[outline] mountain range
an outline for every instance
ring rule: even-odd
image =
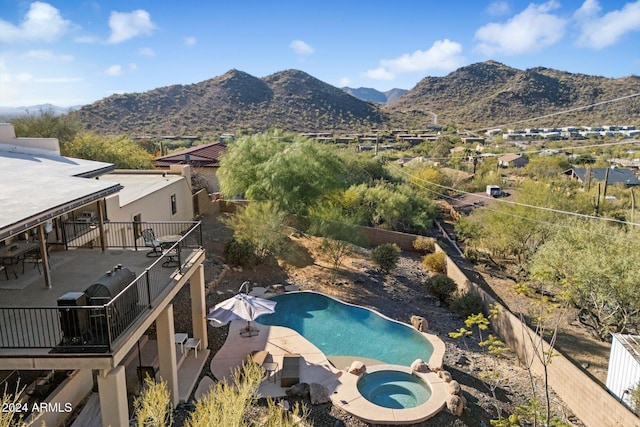
[[[357,88],[343,87],[340,89],[353,96],[364,101],[376,102],[381,104],[392,102],[399,98],[407,92],[407,90],[395,88],[384,92],[379,91],[373,88],[367,88],[363,87]]]
[[[50,113],[56,116],[63,115],[81,108],[81,106],[61,107],[50,104],[41,104],[39,105],[21,107],[6,107],[0,106],[0,117],[9,119],[27,116],[39,115],[45,113]]]
[[[415,87],[393,100],[402,91],[395,89],[385,93],[365,88],[336,88],[300,70],[284,70],[260,79],[239,70],[231,70],[220,76],[194,84],[166,86],[141,93],[113,95],[72,112],[91,130],[100,133],[160,136],[165,135],[188,135],[211,136],[229,132],[260,131],[273,127],[300,132],[326,131],[345,132],[365,132],[372,129],[408,128],[417,130],[434,123],[455,125],[475,129],[504,126],[517,123],[522,127],[571,125],[640,124],[640,77],[632,76],[617,79],[570,73],[543,67],[521,70],[493,61],[487,61],[460,68],[442,77],[425,77]],[[358,97],[382,99],[381,94],[390,102],[384,103],[364,101]]]

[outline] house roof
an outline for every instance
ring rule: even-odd
[[[636,361],[640,363],[640,335],[632,335],[612,333],[612,337],[621,343],[622,345]]]
[[[189,164],[195,167],[218,167],[220,158],[227,151],[227,147],[224,143],[215,142],[217,143],[205,144],[174,152],[164,156],[157,157],[155,160],[155,166],[160,167],[167,167],[172,164]]]
[[[103,198],[108,195],[119,191],[121,187],[118,183],[101,181],[87,178],[96,177],[113,169],[114,164],[64,157],[52,151],[25,148],[19,145],[20,138],[14,138],[7,144],[4,140],[0,144],[0,187],[0,240],[15,235],[56,216]]]
[[[607,184],[612,184],[621,183],[628,186],[640,185],[640,181],[636,175],[629,169],[612,167],[613,168],[590,168],[591,179],[604,182],[607,171],[608,169],[609,173],[607,179]],[[581,182],[585,182],[587,179],[587,168],[572,168],[566,172],[568,173],[573,172],[573,174],[579,178]]]
[[[515,153],[508,153],[503,155],[498,158],[498,161],[503,162],[510,162],[523,157],[522,156],[522,155]]]

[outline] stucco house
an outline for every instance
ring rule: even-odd
[[[586,184],[590,181],[606,182],[610,185],[615,184],[620,184],[626,187],[632,187],[640,185],[640,179],[635,175],[631,169],[614,167],[606,168],[580,168],[574,167],[564,172],[564,174],[573,179],[575,179],[584,184]]]
[[[528,158],[527,158],[520,154],[513,153],[509,153],[498,157],[498,165],[505,168],[509,167],[513,167],[517,168],[524,167],[529,162]]]
[[[154,163],[157,168],[162,169],[167,169],[174,165],[187,165],[191,166],[193,172],[201,175],[205,177],[207,182],[207,189],[208,193],[214,193],[219,191],[219,186],[216,174],[220,164],[220,159],[225,152],[226,154],[227,146],[223,143],[217,142],[215,143],[205,144],[178,151],[162,156],[156,158]]]
[[[60,425],[87,396],[94,399],[99,416],[96,425],[128,426],[131,384],[137,382],[135,369],[166,380],[174,405],[186,397],[197,380],[177,371],[199,372],[208,354],[205,316],[204,259],[199,222],[194,221],[188,166],[175,167],[166,172],[116,172],[113,164],[77,159],[61,156],[57,139],[16,138],[12,124],[0,124],[0,262],[0,378],[16,374],[27,387],[19,397],[22,402],[56,404],[65,410],[29,414],[34,424]],[[192,331],[175,331],[172,299],[189,283]],[[156,354],[156,363],[135,367],[135,355],[141,341]],[[146,241],[147,230],[152,230],[158,239],[154,242]],[[157,339],[151,341],[146,333],[154,325]],[[28,253],[35,266],[24,267]],[[199,348],[197,357],[189,348]],[[183,346],[175,346],[178,335]]]

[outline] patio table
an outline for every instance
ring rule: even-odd
[[[39,242],[28,242],[14,242],[4,247],[0,248],[0,265],[3,265],[7,269],[4,273],[8,273],[8,268],[11,265],[11,270],[17,279],[17,273],[13,267],[19,263],[21,257],[28,252],[35,250],[39,248]],[[7,275],[8,280],[8,274]]]

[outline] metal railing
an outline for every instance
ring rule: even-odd
[[[105,247],[116,248],[132,248],[139,250],[146,248],[142,230],[152,229],[156,237],[171,235],[181,235],[186,236],[188,231],[197,223],[190,221],[154,222],[103,222],[104,233],[101,237],[99,224],[75,221],[65,221],[62,228],[62,238],[65,249],[76,247],[101,247],[103,239]],[[201,243],[201,232],[198,237]]]
[[[90,305],[78,306],[34,307],[0,307],[0,349],[18,348],[51,349],[50,353],[112,353],[114,343],[125,335],[128,329],[145,314],[155,307],[161,297],[170,289],[173,279],[167,277],[166,269],[167,255],[158,258],[128,285],[116,295],[102,300],[91,298]],[[181,235],[180,239],[171,245],[164,248],[165,254],[171,253],[176,261],[176,269],[183,270],[189,250],[202,248],[202,235],[200,222],[188,222],[172,223],[117,223],[156,229],[164,233]],[[127,244],[126,240],[108,240],[110,246],[116,242]],[[136,244],[136,239],[132,239],[132,244]]]

